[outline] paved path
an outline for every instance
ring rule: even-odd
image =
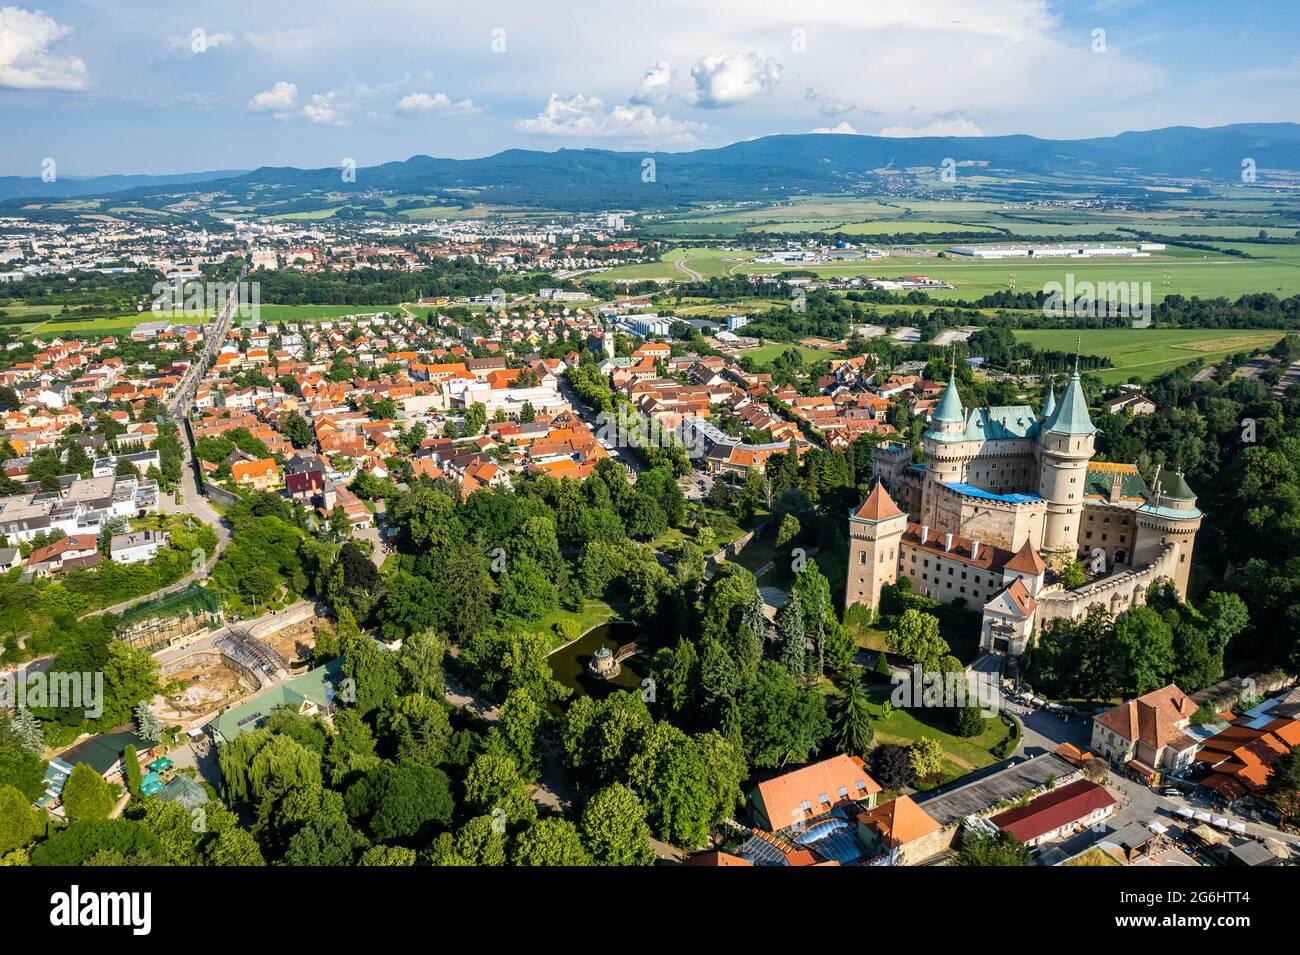
[[[704,281],[702,275],[686,265],[687,258],[684,254],[682,257],[676,260],[674,264],[676,268],[686,274],[691,281],[698,282]]]

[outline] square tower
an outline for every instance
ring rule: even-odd
[[[881,483],[877,482],[865,502],[850,518],[849,562],[846,586],[845,609],[859,603],[874,609],[878,607],[881,590],[884,585],[896,582],[901,554],[901,539],[908,525],[907,515],[898,508]]]

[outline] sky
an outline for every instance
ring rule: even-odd
[[[323,168],[351,159],[362,167],[420,154],[465,159],[509,149],[687,150],[780,133],[835,132],[894,136],[1027,134],[1067,140],[1165,126],[1300,121],[1300,5],[1291,0],[658,0],[481,0],[451,4],[440,0],[46,0],[38,6],[0,1],[0,175],[40,176],[44,159],[55,158],[60,175],[155,174],[282,165]]]

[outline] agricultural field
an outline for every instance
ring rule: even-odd
[[[1272,258],[1246,259],[1199,250],[1178,249],[1144,258],[1051,260],[1035,261],[1020,259],[981,261],[948,256],[893,255],[876,261],[805,266],[800,268],[824,277],[865,275],[884,278],[923,273],[955,285],[955,289],[929,292],[937,300],[975,299],[1002,290],[1042,290],[1049,281],[1066,285],[1068,275],[1074,275],[1074,282],[1151,282],[1151,296],[1157,301],[1171,294],[1234,298],[1251,292],[1270,291],[1282,297],[1300,293],[1300,257],[1281,255]],[[786,266],[756,265],[743,268],[744,272],[774,274],[790,270]],[[1266,249],[1291,249],[1287,246],[1256,247]]]
[[[1200,358],[1209,364],[1234,353],[1270,347],[1283,337],[1283,331],[1210,329],[1120,329],[1050,329],[1018,330],[1014,332],[1017,339],[1027,342],[1037,349],[1069,352],[1074,350],[1077,342],[1081,353],[1108,357],[1116,366],[1095,373],[1106,384],[1126,382],[1131,377],[1149,379]]]

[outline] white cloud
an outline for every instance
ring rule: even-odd
[[[781,67],[774,58],[761,58],[754,52],[743,54],[716,54],[701,58],[690,70],[694,88],[688,96],[688,101],[693,105],[705,108],[723,108],[740,104],[775,88],[780,79]]]
[[[279,81],[274,84],[271,89],[255,94],[247,105],[247,110],[255,112],[274,112],[277,118],[285,118],[297,108],[298,89],[294,83]]]
[[[32,90],[80,90],[89,85],[85,65],[80,57],[60,57],[49,53],[49,47],[70,32],[71,28],[61,25],[41,10],[29,11],[10,5],[0,9],[0,88]]]
[[[325,94],[314,94],[310,102],[302,107],[298,114],[317,124],[338,125],[346,124],[341,112],[346,106],[337,92],[330,92]]]
[[[858,131],[850,124],[846,121],[842,121],[834,127],[821,127],[810,130],[814,134],[840,134],[857,135]]]
[[[452,101],[445,93],[439,92],[432,95],[424,93],[411,93],[401,98],[396,105],[397,112],[408,115],[421,114],[474,113],[477,109],[471,99]]]
[[[961,117],[957,118],[937,120],[919,128],[902,125],[887,127],[879,131],[880,136],[897,138],[934,136],[939,137],[978,137],[983,135],[982,129],[971,120]]]
[[[652,139],[664,141],[692,141],[696,132],[706,128],[703,124],[674,120],[667,116],[657,116],[649,105],[621,105],[608,108],[602,99],[578,94],[566,99],[552,93],[545,109],[534,118],[516,120],[514,129],[523,133],[571,137],[594,138],[622,137],[632,139]]]
[[[674,72],[667,60],[660,60],[648,68],[630,101],[637,104],[659,104],[668,96],[674,77]]]

